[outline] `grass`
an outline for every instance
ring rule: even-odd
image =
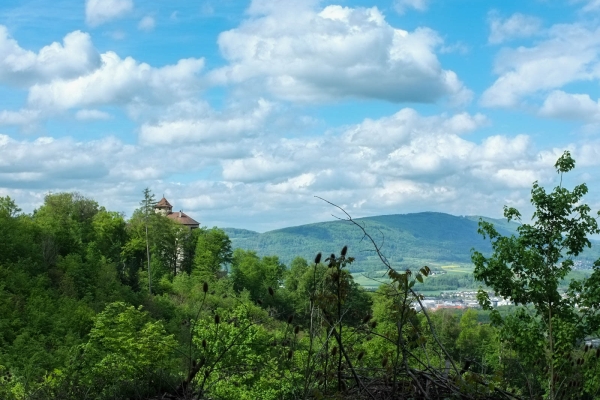
[[[380,270],[376,271],[363,273],[354,273],[352,274],[354,281],[366,289],[370,290],[376,289],[382,284],[391,282],[389,278],[386,274],[387,274],[387,270]]]
[[[473,268],[472,266],[462,265],[445,265],[440,267],[448,273],[473,273]]]

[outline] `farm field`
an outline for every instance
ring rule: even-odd
[[[473,273],[473,268],[472,266],[464,265],[445,265],[440,267],[447,273],[451,274],[458,273],[469,273],[469,274]]]
[[[386,270],[378,270],[371,272],[361,272],[352,274],[355,282],[368,290],[376,290],[381,284],[390,282]],[[431,268],[435,271],[444,270],[446,274],[428,277],[425,281],[437,279],[439,277],[448,277],[453,275],[464,276],[464,274],[472,274],[473,268],[467,265],[431,265]],[[448,289],[441,289],[438,287],[427,287],[427,283],[426,285],[417,284],[416,288],[418,291],[428,295],[436,296],[441,292],[450,292],[467,290],[471,290],[473,289],[458,287],[452,290]]]
[[[366,272],[352,273],[355,282],[362,286],[367,290],[376,290],[381,284],[385,283],[389,283],[389,279],[386,270],[380,270],[378,271],[370,272]]]

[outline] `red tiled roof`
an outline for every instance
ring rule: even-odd
[[[200,223],[196,221],[183,212],[179,211],[180,212],[173,212],[167,215],[167,217],[177,222],[187,226],[196,225],[197,227]]]
[[[164,197],[157,203],[156,203],[155,207],[172,207],[172,205],[167,201],[165,197]]]

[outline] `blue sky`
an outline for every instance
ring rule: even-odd
[[[79,191],[109,209],[131,215],[146,186],[207,226],[236,227],[260,231],[331,219],[332,208],[313,196],[319,196],[342,206],[355,217],[383,214],[431,211],[499,217],[505,204],[530,212],[529,190],[536,179],[550,188],[558,182],[552,166],[566,148],[577,159],[577,170],[566,179],[569,185],[586,181],[591,191],[585,200],[595,209],[600,208],[600,90],[600,0],[540,0],[523,2],[499,0],[273,1],[238,1],[42,0],[26,1],[6,0],[0,3],[0,195],[13,197],[27,213],[39,206],[48,192]]]

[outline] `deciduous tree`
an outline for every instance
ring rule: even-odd
[[[600,233],[596,219],[592,215],[590,207],[582,201],[588,190],[586,184],[580,184],[569,190],[562,185],[563,175],[574,168],[575,161],[567,150],[556,162],[555,167],[560,179],[560,184],[549,193],[536,181],[531,192],[531,202],[535,209],[531,223],[523,223],[517,228],[518,234],[507,237],[500,235],[491,223],[480,220],[479,232],[490,239],[494,253],[488,257],[477,251],[472,252],[472,260],[475,265],[474,277],[490,287],[499,295],[522,307],[519,313],[521,320],[538,326],[544,337],[543,347],[548,368],[546,385],[549,399],[556,399],[558,392],[558,370],[564,363],[564,356],[576,342],[598,328],[596,324],[600,303],[600,292],[593,287],[600,281],[600,260],[596,262],[592,277],[586,281],[573,282],[566,296],[559,292],[559,284],[573,268],[575,258],[587,247],[592,245],[587,236]],[[520,212],[513,207],[504,207],[504,214],[507,219],[522,222]],[[479,301],[486,308],[491,308],[487,293],[479,291]],[[492,314],[494,322],[506,330],[508,328],[497,312]],[[523,327],[523,336],[537,330]],[[518,319],[510,319],[513,325]]]

